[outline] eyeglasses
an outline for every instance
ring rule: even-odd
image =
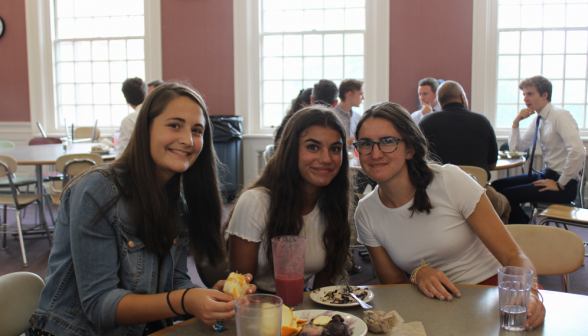
[[[386,137],[388,138],[383,138],[378,141],[374,141],[365,139],[358,141],[354,141],[353,144],[361,156],[362,155],[369,155],[373,150],[374,145],[377,144],[379,148],[382,153],[392,153],[397,150],[399,142],[405,140],[393,137]]]

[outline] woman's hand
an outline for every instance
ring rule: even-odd
[[[250,284],[249,283],[252,281],[253,277],[251,274],[248,273],[244,275],[247,282],[249,285],[249,289],[247,289],[246,294],[250,294],[255,293],[257,289],[256,285]],[[220,280],[211,288],[222,292],[225,284],[226,280]]]
[[[527,316],[528,318],[525,323],[525,328],[529,331],[536,329],[536,327],[540,326],[544,321],[546,311],[544,306],[540,299],[537,290],[531,290],[531,294],[529,298],[529,301],[527,309]]]
[[[436,297],[441,300],[453,301],[453,296],[446,290],[449,289],[456,297],[461,297],[461,293],[459,291],[443,272],[429,267],[423,267],[416,273],[416,282],[417,286],[427,297],[432,298]]]
[[[185,312],[193,315],[206,324],[211,326],[217,323],[217,319],[229,319],[235,316],[233,297],[227,294],[211,289],[196,288],[189,291],[186,294],[184,301]]]

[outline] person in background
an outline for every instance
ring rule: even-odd
[[[430,152],[440,159],[441,163],[479,167],[485,170],[490,181],[491,177],[490,170],[496,167],[498,152],[497,142],[494,130],[489,120],[482,114],[473,112],[468,110],[468,103],[465,92],[459,83],[452,81],[446,81],[439,86],[437,93],[437,99],[443,109],[436,113],[429,113],[421,119],[419,126],[428,142]],[[508,224],[509,213],[511,209],[508,201],[505,196],[499,193],[491,185],[485,185],[486,193],[492,205],[504,224]]]
[[[530,202],[569,203],[575,200],[581,171],[584,167],[585,150],[579,134],[577,123],[568,111],[551,105],[552,83],[543,76],[535,76],[522,81],[518,88],[522,90],[526,108],[521,110],[514,120],[509,138],[509,148],[513,151],[523,151],[532,147],[528,173],[496,180],[492,184],[496,190],[506,196],[512,208],[509,223],[514,224],[527,224],[530,219],[521,206],[521,203]],[[538,143],[541,147],[545,168],[538,172],[532,172],[535,149]],[[536,113],[538,114],[521,136],[518,123]]]
[[[148,90],[148,94],[152,92],[154,89],[160,85],[165,83],[164,81],[157,79],[156,79],[147,83]]]
[[[426,115],[430,113],[440,111],[441,107],[438,103],[436,93],[439,86],[439,82],[434,78],[428,77],[430,78],[425,78],[419,81],[418,90],[418,95],[422,106],[421,110],[412,113],[412,118],[414,119],[415,123],[419,124],[420,120]]]
[[[148,93],[148,87],[141,78],[136,77],[134,78],[128,78],[123,82],[122,89],[123,94],[127,103],[134,111],[126,116],[121,122],[120,132],[116,157],[117,159],[121,157],[125,150],[130,140],[143,102]]]
[[[266,166],[261,176],[240,195],[225,224],[228,235],[229,270],[255,274],[255,283],[261,292],[275,293],[276,288],[273,270],[272,238],[283,235],[298,235],[306,238],[306,249],[304,282],[306,287],[311,277],[315,276],[314,289],[327,286],[344,277],[350,238],[349,219],[349,165],[344,143],[345,129],[333,111],[323,106],[315,105],[303,109],[294,114],[286,125],[278,149]]]
[[[311,96],[311,103],[323,105],[327,107],[334,108],[337,104],[338,89],[334,82],[326,79],[321,79],[318,83],[314,85]]]
[[[30,320],[33,335],[147,335],[172,324],[172,319],[179,315],[192,314],[208,325],[216,324],[218,319],[228,319],[234,316],[234,297],[221,292],[225,281],[220,281],[211,289],[197,288],[190,280],[187,263],[188,251],[197,260],[206,260],[213,265],[222,262],[225,256],[221,234],[222,205],[218,182],[210,119],[205,103],[198,93],[187,87],[171,83],[162,85],[148,96],[127,149],[121,158],[110,163],[90,168],[72,181],[63,191],[55,227],[54,241],[49,259],[45,286],[41,294],[38,307]],[[250,286],[248,293],[255,292],[255,286]]]
[[[355,215],[359,241],[366,245],[380,284],[414,283],[423,294],[430,298],[452,301],[454,296],[461,297],[461,293],[454,284],[472,284],[497,285],[497,269],[503,266],[518,266],[534,270],[534,266],[517,245],[497,215],[485,194],[484,189],[473,179],[457,167],[449,164],[442,166],[432,163],[428,158],[427,142],[418,126],[404,108],[395,103],[379,103],[372,106],[365,112],[357,126],[355,145],[358,151],[362,169],[379,185],[360,201]],[[545,316],[545,309],[539,297],[537,279],[535,276],[527,310],[526,329],[531,330],[542,324]],[[406,273],[411,274],[410,280],[406,278]]]
[[[297,97],[292,100],[290,108],[287,112],[282,121],[280,125],[276,130],[274,140],[274,152],[276,148],[277,149],[281,136],[285,126],[288,121],[296,112],[305,107],[311,105],[311,100],[312,88],[305,89],[301,89]]]
[[[339,86],[339,96],[340,102],[333,108],[342,121],[346,129],[347,135],[347,146],[350,147],[355,139],[354,134],[358,122],[361,116],[360,114],[352,110],[352,107],[359,107],[365,97],[364,98],[363,86],[364,82],[354,79],[344,79]]]

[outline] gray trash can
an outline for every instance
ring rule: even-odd
[[[222,164],[218,168],[218,173],[222,195],[225,202],[231,202],[235,197],[239,191],[243,183],[242,182],[242,127],[243,117],[230,115],[212,115],[210,117],[212,126],[213,142],[217,157]]]

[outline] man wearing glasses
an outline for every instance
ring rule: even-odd
[[[429,150],[444,164],[462,165],[479,167],[485,169],[489,180],[491,179],[490,170],[495,168],[497,162],[498,152],[496,137],[491,123],[484,115],[467,110],[468,102],[464,91],[459,83],[452,81],[446,81],[437,89],[437,99],[442,107],[441,111],[427,115],[420,121],[419,125],[429,144]],[[507,225],[511,208],[506,197],[487,184],[486,192],[495,210],[503,222]]]

